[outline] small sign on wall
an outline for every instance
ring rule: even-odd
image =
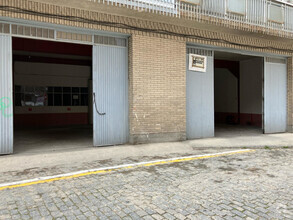
[[[194,54],[189,54],[189,70],[193,71],[202,72],[206,72],[207,64],[207,57],[205,56]]]

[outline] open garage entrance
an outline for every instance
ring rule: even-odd
[[[264,61],[262,57],[258,57],[222,52],[214,51],[214,100],[215,122],[215,136],[236,135],[240,136],[243,135],[251,135],[263,133],[263,81]]]
[[[46,151],[62,149],[124,144],[128,142],[129,135],[128,118],[128,45],[126,36],[114,36],[96,35],[92,33],[78,33],[56,29],[49,29],[37,27],[24,26],[16,24],[5,24],[9,31],[5,34],[0,34],[0,73],[1,77],[0,86],[1,93],[0,142],[0,154],[8,154],[32,150]]]
[[[287,132],[287,63],[286,58],[255,55],[246,55],[235,52],[216,51],[208,49],[199,48],[195,46],[187,45],[186,68],[186,131],[187,139],[207,138],[217,136],[230,136],[234,137],[246,135],[246,136]]]
[[[91,97],[92,91],[92,45],[86,45],[20,38],[13,37],[12,42],[13,55],[14,113],[14,153],[36,150],[57,150],[69,148],[82,148],[92,146],[93,128],[92,130],[93,118]]]

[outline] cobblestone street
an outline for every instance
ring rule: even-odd
[[[103,174],[92,175],[11,189],[0,190],[0,219],[293,219],[293,159],[293,149],[279,148],[281,149],[258,149],[254,152],[204,159],[129,169]]]

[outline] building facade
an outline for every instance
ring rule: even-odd
[[[210,0],[206,1],[196,0],[135,0],[131,1],[125,0],[98,1],[90,0],[0,0],[0,56],[1,69],[0,96],[1,100],[0,131],[0,153],[7,154],[13,152],[13,125],[32,126],[32,118],[37,117],[37,122],[47,120],[50,125],[93,124],[93,146],[100,146],[129,143],[135,144],[140,143],[187,140],[214,136],[215,122],[258,126],[266,133],[293,132],[293,1],[257,0]],[[54,56],[43,62],[40,56],[55,47]],[[36,61],[27,62],[26,56],[33,57]],[[61,53],[64,62],[58,65],[58,60]],[[72,51],[70,44],[80,45]],[[48,65],[48,60],[52,61],[55,66]],[[30,91],[33,87],[34,94],[30,96]],[[54,113],[55,117],[47,119]]]

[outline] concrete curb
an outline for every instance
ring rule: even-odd
[[[196,147],[190,146],[195,150],[208,150],[225,149],[270,149],[268,148],[275,149],[293,149],[293,145],[289,146],[282,146],[270,145],[267,145],[263,146],[237,146],[233,147],[221,146],[211,147],[213,146],[201,147]]]

